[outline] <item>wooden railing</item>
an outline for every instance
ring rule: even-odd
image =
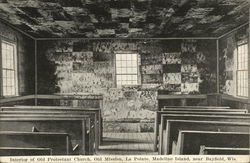
[[[194,101],[192,105],[196,105],[195,101],[196,102],[200,104],[198,105],[202,105],[198,102],[202,102],[203,100],[203,104],[210,106],[229,106],[232,108],[240,108],[249,109],[250,111],[250,103],[248,98],[244,98],[227,95],[223,94],[214,93],[212,94],[202,94],[188,95],[184,94],[178,95],[168,95],[162,94],[158,95],[158,106],[159,108],[163,106],[164,105],[181,106],[185,106],[189,105],[190,100],[191,102]]]
[[[12,97],[0,99],[0,106],[6,106],[22,104],[29,105],[42,105],[47,103],[45,102],[50,102],[47,104],[53,105],[53,102],[55,105],[62,104],[63,106],[64,102],[72,101],[70,102],[71,106],[82,106],[80,105],[84,102],[82,101],[91,101],[88,103],[92,103],[95,102],[97,107],[98,107],[102,108],[102,104],[103,96],[99,94],[55,94],[51,95],[31,95]]]
[[[187,95],[186,94],[174,95],[166,95],[161,94],[157,96],[158,102],[158,108],[169,105],[174,106],[174,105],[181,106],[185,106],[189,105],[190,101],[197,101],[193,103],[190,105],[197,105],[195,104],[194,103],[199,103],[199,105],[201,105],[200,103],[204,103],[205,106],[207,103],[207,96],[204,94]]]

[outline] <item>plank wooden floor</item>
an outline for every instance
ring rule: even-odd
[[[97,154],[98,155],[156,155],[157,153],[153,151],[153,133],[104,133],[103,136],[103,143],[100,147],[100,149]]]

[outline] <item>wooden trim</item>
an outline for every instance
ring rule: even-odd
[[[35,98],[35,95],[28,95],[26,96],[22,96],[12,97],[4,98],[0,99],[0,105],[2,103],[6,103],[11,102],[24,100],[33,99]]]
[[[125,38],[127,37],[122,38],[118,38],[114,37],[110,38],[109,37],[105,38],[76,38],[72,37],[66,38],[61,38],[55,37],[53,38],[36,38],[37,41],[41,41],[54,40],[183,40],[187,39],[190,40],[188,39],[205,40],[214,40],[219,38],[217,37],[164,37],[166,38],[162,37],[146,38]]]
[[[190,130],[181,130],[182,133],[199,133],[197,134],[201,133],[216,134],[229,134],[229,135],[233,134],[237,134],[250,135],[250,133],[246,132],[240,132],[226,131],[228,132],[223,131],[217,132],[219,131],[204,131]]]
[[[157,133],[159,132],[158,123],[158,119],[159,115],[158,112],[155,112],[155,116],[154,127],[154,146],[153,151],[156,152],[157,151],[157,147],[159,135]]]
[[[82,120],[82,141],[83,139],[82,144],[81,152],[84,156],[86,153],[86,149],[85,151],[86,147],[86,120]]]
[[[3,135],[63,135],[68,136],[68,133],[53,132],[27,132],[23,131],[25,132],[17,131],[0,131],[0,134]]]
[[[37,106],[37,100],[38,86],[38,78],[37,63],[37,42],[36,39],[34,43],[35,49],[34,48],[35,52],[35,58],[34,56],[35,64],[35,75],[34,73],[35,77],[35,84],[34,82],[35,86],[35,92],[34,93],[36,98],[35,99],[35,106]]]
[[[41,108],[42,110],[43,111],[50,110],[54,110],[71,111],[79,111],[83,112],[81,111],[88,112],[98,112],[98,116],[101,109],[99,108],[90,108],[90,107],[82,109],[82,107],[78,106],[79,107],[63,106],[37,106],[21,105],[14,105],[14,107],[12,106],[4,106],[0,108],[3,110],[10,110],[14,108],[14,109],[18,109],[17,108],[21,110],[23,109],[26,110],[33,110],[37,109],[38,112]]]
[[[217,71],[216,69],[217,73],[216,81],[217,87],[217,93],[220,93],[220,85],[219,76],[220,78],[219,71],[219,64],[220,66],[219,60],[219,56],[220,58],[219,53],[219,41],[217,38],[216,43],[216,49],[217,59],[216,57],[217,61]]]
[[[3,80],[2,75],[3,77],[2,68],[2,44],[3,38],[4,37],[0,36],[0,69],[1,67],[0,76],[0,85],[1,89],[0,90],[0,97],[3,97],[3,88],[2,90],[3,86]]]
[[[60,94],[56,95],[58,94],[50,95],[44,95],[38,94],[37,97],[37,99],[61,99],[76,100],[102,100],[103,98],[103,96],[101,95],[89,94],[85,94],[87,95],[83,94],[77,95],[78,94],[73,95],[75,94],[69,95],[71,94],[67,94],[63,95],[65,94],[58,95]]]
[[[204,147],[204,150],[208,150],[206,149],[210,150],[210,149],[214,150],[212,149],[219,150],[232,150],[233,151],[237,150],[244,151],[242,150],[250,151],[250,148],[234,148],[220,147]]]
[[[158,95],[157,99],[159,100],[172,99],[206,99],[206,95],[202,94],[198,95],[186,95],[182,94],[184,95]]]
[[[66,140],[66,154],[69,155],[70,151],[69,150],[70,146],[70,142],[69,138],[70,140],[69,135],[67,135]]]

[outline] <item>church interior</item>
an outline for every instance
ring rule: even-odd
[[[250,2],[245,0],[69,0],[0,0],[0,156],[68,155],[226,155],[249,155],[250,149],[250,97],[249,63],[250,59],[249,28]]]

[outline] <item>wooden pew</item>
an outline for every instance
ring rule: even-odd
[[[231,122],[239,122],[250,123],[250,115],[248,116],[241,116],[219,115],[215,114],[211,115],[203,114],[196,115],[190,114],[162,114],[161,116],[161,120],[159,132],[159,152],[160,154],[163,149],[163,148],[161,145],[165,143],[164,140],[166,140],[165,137],[166,136],[165,134],[167,122],[169,120],[186,120],[205,121],[212,121]]]
[[[250,115],[248,116],[237,116],[219,115],[216,114],[212,115],[201,114],[199,115],[185,114],[181,115],[175,114],[162,114],[161,116],[161,120],[159,132],[159,151],[163,150],[161,144],[164,144],[165,136],[165,132],[166,124],[168,120],[187,120],[204,121],[213,121],[230,122],[239,122],[250,123]]]
[[[9,116],[30,115],[40,116],[44,116],[53,115],[59,117],[63,116],[64,117],[71,117],[75,115],[79,118],[85,118],[83,119],[89,118],[89,121],[85,121],[87,122],[86,128],[86,132],[87,130],[91,136],[89,142],[87,143],[90,151],[92,151],[89,153],[94,153],[96,150],[96,144],[98,141],[98,137],[96,140],[96,134],[94,128],[96,128],[94,118],[95,120],[95,115],[88,113],[88,114],[81,112],[69,112],[71,111],[63,112],[59,112],[53,111],[55,112],[47,111],[42,111],[42,112],[38,110],[34,110],[30,111],[0,111],[0,115],[4,116],[3,117]],[[46,130],[43,125],[42,130]],[[88,138],[87,136],[86,138]],[[73,140],[75,140],[74,138]]]
[[[57,112],[63,114],[70,115],[68,114],[72,115],[76,114],[77,115],[81,114],[82,115],[90,115],[91,117],[94,116],[94,120],[92,117],[91,120],[91,127],[92,125],[95,131],[95,149],[98,149],[101,139],[101,125],[100,109],[94,108],[84,108],[86,109],[67,107],[49,106],[16,106],[14,107],[1,107],[1,111],[5,111],[3,112],[10,111],[24,111],[28,112],[29,111],[33,113],[35,112],[48,113],[52,112],[55,113]]]
[[[182,120],[169,120],[167,121],[166,130],[165,134],[166,132],[165,143],[161,145],[163,145],[163,152],[162,150],[160,154],[171,154],[172,144],[173,141],[177,141],[179,132],[179,130],[191,130],[202,131],[200,130],[207,131],[212,131],[231,132],[248,132],[249,134],[250,128],[250,123],[230,122],[209,121],[202,121]]]
[[[70,140],[69,135],[66,133],[46,132],[22,132],[4,131],[0,131],[0,147],[12,147],[33,148],[50,148],[53,150],[53,154],[56,155],[68,155],[70,152],[69,142]]]
[[[30,148],[14,147],[0,147],[0,156],[33,156],[38,155],[36,156],[41,155],[52,155],[52,149],[50,148]]]
[[[43,115],[35,114],[27,114],[23,115],[19,114],[9,114],[0,114],[0,131],[20,131],[24,132],[24,131],[28,132],[37,130],[41,132],[58,132],[67,133],[70,135],[73,147],[78,146],[78,151],[73,151],[72,154],[80,154],[84,155],[89,154],[94,154],[94,144],[93,140],[94,136],[92,132],[87,133],[87,126],[90,128],[90,120],[89,116],[85,115],[51,115],[47,114]],[[89,150],[86,151],[88,142]]]
[[[58,94],[53,94],[49,95],[41,94],[30,95],[22,96],[12,97],[1,99],[0,100],[0,106],[4,106],[25,105],[41,105],[52,106],[50,105],[57,106],[63,106],[80,108],[82,109],[87,107],[99,109],[100,111],[100,119],[98,122],[100,127],[99,130],[100,135],[99,142],[103,141],[102,140],[102,123],[101,125],[102,120],[101,115],[101,111],[103,107],[103,96],[100,94],[87,94],[83,93],[79,94],[69,93],[63,93]]]
[[[218,147],[239,148],[249,148],[250,145],[249,142],[250,133],[242,132],[230,132],[200,131],[184,130],[180,130],[179,133],[177,142],[173,142],[174,146],[173,147],[172,154],[179,155],[186,155],[186,154],[190,155],[194,155],[199,154],[200,150],[200,146],[202,145],[210,147]]]
[[[161,123],[161,115],[164,114],[186,114],[201,115],[205,114],[206,115],[223,115],[234,116],[238,115],[242,116],[246,116],[246,117],[250,116],[250,114],[244,114],[244,112],[228,112],[230,111],[224,112],[220,112],[222,111],[217,112],[216,109],[212,111],[209,109],[199,109],[203,111],[200,111],[196,109],[195,110],[181,111],[174,110],[162,111],[157,111],[155,114],[154,135],[154,151],[157,151],[157,147],[159,136],[159,127]]]
[[[13,107],[1,107],[1,110],[4,111],[33,111],[37,110],[45,112],[49,111],[53,111],[67,112],[71,111],[73,112],[77,112],[76,114],[80,113],[79,112],[83,112],[86,114],[90,113],[90,114],[94,113],[95,115],[95,125],[96,141],[96,148],[98,149],[100,144],[102,140],[102,124],[101,109],[99,108],[89,108],[75,107],[59,106],[31,106],[17,105]],[[70,114],[69,112],[68,114]]]
[[[217,147],[210,147],[202,146],[200,147],[200,151],[199,155],[250,155],[250,148],[233,148]]]

